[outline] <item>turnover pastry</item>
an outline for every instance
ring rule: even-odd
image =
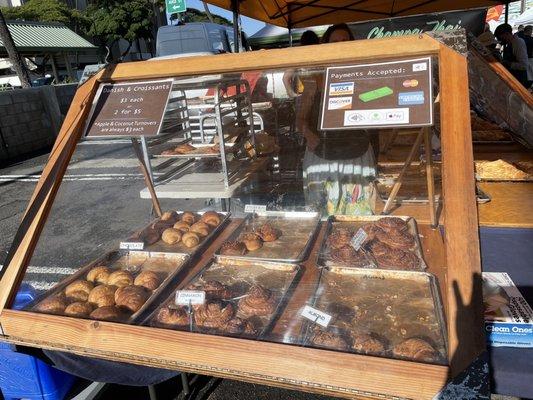
[[[179,230],[175,228],[168,228],[163,231],[163,232],[161,237],[162,241],[168,244],[172,245],[178,243],[182,238],[182,231]]]
[[[132,285],[134,280],[132,275],[130,272],[123,270],[118,270],[110,274],[108,280],[108,284],[114,286],[121,287],[125,286]]]
[[[207,223],[200,221],[195,223],[190,227],[190,231],[196,233],[201,236],[204,237],[208,236],[210,232],[210,227]]]
[[[197,218],[195,214],[191,212],[184,212],[181,216],[181,221],[185,222],[190,225],[194,224],[197,220]]]
[[[227,322],[231,320],[234,314],[234,307],[229,303],[223,303],[220,301],[207,301],[205,304],[195,307],[194,314],[194,318],[196,325],[206,328],[219,328],[227,324]]]
[[[379,355],[383,355],[386,349],[384,340],[378,336],[372,333],[361,333],[357,334],[353,334],[352,350],[364,354]]]
[[[239,300],[238,309],[241,314],[247,317],[254,316],[264,316],[272,314],[275,310],[276,302],[274,297],[271,291],[257,284],[251,286],[246,295],[246,296]]]
[[[190,229],[190,224],[184,221],[177,221],[173,226],[173,228],[178,230],[184,233],[189,231]]]
[[[120,287],[115,293],[115,302],[117,306],[121,306],[129,310],[134,313],[138,311],[143,305],[150,296],[150,292],[145,288],[141,286],[136,286],[133,285],[129,286]]]
[[[163,324],[168,325],[173,325],[180,326],[189,324],[189,316],[183,307],[172,307],[167,306],[160,309],[156,317],[156,321]]]
[[[220,254],[225,255],[241,256],[246,254],[247,253],[247,249],[243,242],[229,241],[228,241],[223,243],[220,250]]]
[[[110,274],[111,273],[108,267],[101,265],[99,266],[93,267],[87,274],[86,279],[87,277],[87,280],[96,284],[106,284]]]
[[[100,307],[91,312],[92,313],[88,316],[93,319],[109,321],[120,321],[126,318],[126,315],[122,309],[116,306],[103,306],[105,307]]]
[[[77,317],[88,317],[93,310],[94,308],[90,303],[84,302],[76,302],[69,304],[65,309],[64,314],[68,316]]]
[[[376,225],[387,232],[395,230],[403,231],[404,230],[408,230],[408,227],[407,222],[400,218],[396,217],[385,217],[387,218],[382,218],[377,221]]]
[[[416,338],[410,338],[394,346],[393,351],[393,355],[399,358],[401,358],[431,363],[437,361],[439,358],[439,353],[435,350],[431,344],[422,339]]]
[[[261,238],[264,242],[271,242],[277,240],[281,235],[281,231],[273,227],[269,224],[267,223],[261,226],[256,232]]]
[[[183,233],[182,240],[183,243],[186,247],[191,248],[197,246],[200,242],[200,237],[197,233],[188,231],[190,232]]]
[[[85,280],[77,280],[69,284],[65,289],[65,294],[67,298],[78,301],[87,301],[90,292],[94,287],[93,283]]]
[[[347,342],[341,335],[331,332],[327,331],[323,331],[317,328],[312,336],[311,335],[310,341],[314,346],[333,349],[338,350],[348,350],[349,346]]]
[[[223,331],[229,334],[233,334],[256,335],[257,331],[254,326],[250,321],[237,317],[235,317],[226,323],[221,329]]]
[[[61,295],[56,295],[47,298],[40,302],[35,308],[36,311],[45,313],[54,314],[63,314],[66,308],[68,303],[67,303],[65,298]]]
[[[116,286],[106,285],[101,285],[94,288],[89,294],[88,298],[88,302],[94,304],[98,307],[109,306],[115,305],[114,294],[115,296]]]
[[[153,271],[143,271],[134,279],[134,285],[143,287],[149,290],[156,290],[160,285],[162,280],[159,274]]]
[[[221,222],[221,218],[220,216],[217,212],[213,211],[208,211],[201,215],[200,220],[213,227],[219,226]]]
[[[247,232],[249,233],[244,233],[240,236],[238,240],[243,243],[248,251],[254,251],[262,247],[263,243],[261,238],[255,233],[251,232]]]

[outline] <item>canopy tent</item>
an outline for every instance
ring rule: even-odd
[[[533,24],[533,7],[527,10],[517,18],[513,21],[514,26],[523,25],[529,25]]]
[[[289,44],[289,30],[286,28],[273,25],[267,25],[255,33],[255,34],[248,38],[248,42],[252,48],[261,47],[261,48],[285,46]],[[301,36],[309,28],[299,28],[292,30],[291,34],[294,41],[299,41]],[[328,29],[328,25],[322,25],[311,28],[319,37]]]
[[[361,0],[239,0],[206,0],[206,2],[226,9],[237,11],[235,6],[238,2],[238,12],[243,15],[275,25],[290,28],[306,27],[318,25],[333,24],[343,22],[352,22],[428,13],[483,7],[490,7],[505,2],[500,0]]]

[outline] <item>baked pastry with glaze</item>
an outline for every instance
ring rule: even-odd
[[[205,328],[219,328],[225,325],[229,321],[231,320],[234,314],[234,307],[229,303],[224,303],[216,300],[214,301],[209,301],[199,306],[194,306],[194,318],[196,325]]]
[[[264,223],[256,232],[264,242],[271,242],[277,240],[281,235],[281,231],[275,228],[271,225],[267,223]]]
[[[357,334],[353,334],[352,350],[359,353],[363,354],[380,355],[384,355],[386,349],[385,343],[381,338],[376,335],[372,333],[361,333]]]
[[[82,279],[74,281],[65,288],[65,293],[66,297],[73,300],[85,302],[88,298],[89,294],[94,287],[93,283]]]
[[[228,241],[223,243],[220,250],[220,254],[225,255],[241,256],[246,254],[247,253],[247,249],[244,243],[235,241],[233,242]]]
[[[92,319],[110,321],[120,321],[125,319],[126,315],[123,310],[116,306],[103,306],[105,307],[100,307],[91,312],[89,316]]]
[[[68,316],[84,318],[82,317],[88,317],[93,310],[94,308],[90,303],[84,302],[76,302],[69,304],[65,309],[64,314]]]
[[[407,222],[400,218],[396,217],[388,217],[384,218],[380,218],[376,223],[377,226],[382,229],[388,232],[395,230],[397,231],[401,231],[408,230],[408,226]]]
[[[34,310],[40,312],[52,314],[63,314],[68,304],[65,299],[63,295],[57,295],[46,298],[35,306]]]
[[[250,336],[258,334],[256,329],[255,329],[253,324],[249,321],[238,317],[234,317],[234,318],[227,322],[221,329],[223,331],[229,334],[233,334]]]
[[[108,284],[113,286],[122,287],[132,285],[134,281],[132,274],[130,272],[123,270],[118,270],[111,273],[108,279]]]
[[[433,347],[433,346],[426,341],[422,339],[416,338],[410,338],[394,346],[393,351],[393,355],[399,358],[407,359],[416,361],[429,362],[427,363],[436,362],[439,358],[439,354]]]
[[[109,285],[101,285],[94,288],[89,294],[88,298],[88,302],[93,304],[97,307],[110,306],[115,305],[115,301],[114,297],[117,287]]]
[[[333,231],[327,239],[327,245],[332,249],[339,249],[349,245],[352,238],[353,234],[350,230],[342,228]]]
[[[361,251],[356,251],[350,244],[341,248],[335,249],[330,250],[330,256],[332,260],[340,263],[347,264],[351,263],[355,264],[359,264],[363,263],[367,261],[365,254]]]
[[[167,306],[160,309],[156,317],[156,321],[160,323],[168,325],[181,326],[189,324],[189,316],[184,307],[171,307],[173,308]]]
[[[218,281],[214,280],[210,280],[203,283],[194,285],[190,287],[190,290],[201,290],[206,292],[206,297],[209,299],[218,299],[227,300],[233,298],[233,292],[225,285]]]
[[[415,240],[413,236],[407,231],[385,231],[381,230],[376,232],[375,238],[383,243],[384,243],[393,248],[398,248],[404,250],[410,250],[414,248],[415,244]]]
[[[190,225],[194,224],[198,219],[196,215],[194,213],[190,212],[183,212],[183,214],[181,216],[181,221],[185,222]]]
[[[241,314],[247,317],[254,316],[264,316],[272,314],[275,310],[276,302],[274,297],[271,291],[257,284],[251,286],[247,293],[246,297],[240,298],[238,305],[238,309]]]
[[[197,233],[188,231],[190,232],[188,232],[184,233],[182,237],[182,241],[185,246],[189,248],[195,247],[195,246],[199,245],[200,241],[200,237]]]
[[[121,306],[126,308],[134,313],[138,311],[143,305],[150,296],[150,291],[145,288],[141,286],[130,285],[130,286],[119,287],[115,293],[115,302],[117,306]]]
[[[108,279],[111,272],[109,268],[106,266],[101,265],[99,266],[94,267],[86,274],[87,281],[95,283],[106,284]]]
[[[156,290],[160,285],[162,281],[161,276],[157,273],[153,271],[143,271],[135,278],[134,283],[135,286],[141,286],[149,290]]]
[[[323,331],[317,328],[312,336],[311,335],[310,341],[314,346],[332,349],[339,350],[348,350],[349,346],[347,342],[344,338],[337,334],[332,332],[327,331]]]
[[[203,213],[200,219],[203,222],[209,225],[209,226],[216,227],[221,224],[221,218],[219,214],[217,212],[213,211],[208,211],[204,213]]]
[[[371,251],[377,263],[379,268],[386,269],[415,270],[420,267],[420,261],[417,255],[411,252],[391,247],[381,242],[375,241],[370,246]]]
[[[239,241],[243,243],[248,251],[254,251],[262,247],[263,243],[261,238],[257,234],[252,232],[247,232],[249,233],[245,233],[241,234],[237,241]]]
[[[182,238],[182,231],[179,230],[174,228],[168,228],[163,231],[163,232],[161,237],[162,241],[168,244],[172,245],[178,243]]]
[[[210,227],[207,223],[200,221],[195,223],[190,227],[190,231],[196,233],[201,236],[204,237],[208,236],[210,232]]]
[[[177,212],[175,211],[166,211],[161,215],[160,220],[163,221],[173,224],[179,220],[179,216]]]
[[[190,226],[187,222],[183,221],[177,221],[173,226],[173,228],[178,230],[184,233],[189,231],[190,230]]]

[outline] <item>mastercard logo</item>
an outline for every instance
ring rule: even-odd
[[[408,88],[413,87],[417,87],[419,83],[418,80],[414,79],[410,80],[407,80],[403,81],[403,87]]]

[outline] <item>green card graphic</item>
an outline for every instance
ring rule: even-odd
[[[363,93],[358,96],[360,100],[366,103],[367,102],[373,101],[384,97],[393,94],[393,90],[387,86],[385,86],[374,90]]]

